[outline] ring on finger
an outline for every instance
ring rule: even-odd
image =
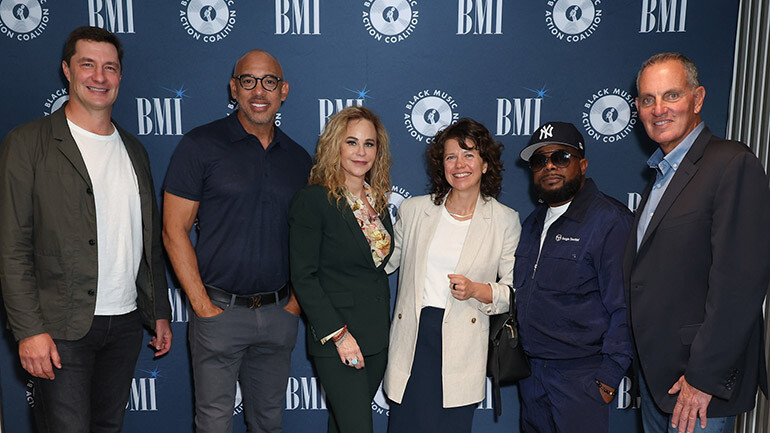
[[[359,362],[357,358],[352,358],[354,359],[350,360],[350,364],[354,366],[358,364],[358,362]]]
[[[456,290],[456,283],[453,283],[452,286],[452,290]]]

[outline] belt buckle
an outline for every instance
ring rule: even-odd
[[[249,308],[252,309],[260,308],[261,304],[262,295],[257,295],[259,296],[255,296],[248,298],[250,299],[250,303]]]

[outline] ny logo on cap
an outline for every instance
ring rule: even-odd
[[[548,138],[553,137],[553,125],[549,124],[545,124],[540,130],[540,134],[539,139],[542,140]]]

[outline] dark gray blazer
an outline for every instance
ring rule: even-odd
[[[75,340],[84,336],[90,328],[95,309],[98,267],[96,214],[91,182],[84,162],[67,124],[63,107],[50,115],[17,127],[7,135],[0,146],[0,284],[10,327],[17,340],[46,332],[58,339]],[[161,226],[148,156],[140,142],[122,128],[117,127],[138,179],[143,229],[143,254],[136,282],[138,295],[137,302],[144,324],[153,330],[157,319],[171,319],[161,244]]]
[[[671,413],[677,397],[666,393],[683,373],[690,384],[714,396],[708,408],[708,416],[718,417],[738,414],[753,407],[758,386],[767,394],[767,377],[765,367],[762,304],[770,279],[770,192],[768,178],[758,160],[744,144],[715,137],[705,128],[697,138],[674,175],[657,208],[637,251],[636,228],[652,187],[652,181],[643,194],[625,251],[624,270],[626,297],[638,359],[653,397],[662,410]]]

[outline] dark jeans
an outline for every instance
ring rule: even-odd
[[[54,340],[61,358],[62,370],[54,369],[55,376],[53,380],[34,378],[34,412],[39,433],[105,433],[120,432],[129,395],[130,386],[143,337],[140,314],[136,310],[128,314],[116,316],[95,316],[91,328],[84,337],[77,341]]]

